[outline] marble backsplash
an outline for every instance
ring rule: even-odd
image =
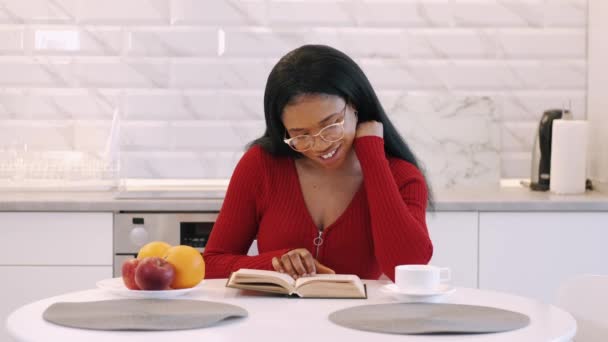
[[[228,178],[243,152],[244,145],[264,132],[262,98],[266,77],[279,56],[304,43],[326,43],[347,52],[362,66],[378,93],[387,112],[421,160],[435,188],[495,185],[502,178],[529,177],[531,147],[541,111],[570,103],[576,118],[586,118],[586,0],[513,0],[324,1],[320,2],[259,0],[235,1],[161,0],[115,0],[94,2],[83,0],[0,0],[0,152],[9,154],[24,150],[40,152],[75,151],[102,153],[109,139],[115,110],[120,112],[120,128],[116,133],[122,178]]]

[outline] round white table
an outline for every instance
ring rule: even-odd
[[[207,300],[234,304],[244,308],[250,313],[247,318],[223,322],[210,328],[175,331],[102,331],[68,328],[43,321],[42,314],[51,303],[66,301],[72,302],[91,301],[120,298],[97,289],[71,293],[42,300],[23,306],[12,313],[7,320],[7,328],[10,335],[18,341],[36,342],[43,341],[114,341],[144,342],[191,341],[258,341],[262,342],[275,341],[317,341],[336,340],[345,342],[370,341],[511,341],[570,341],[576,333],[576,322],[570,314],[556,307],[530,299],[503,293],[466,288],[459,288],[442,302],[488,306],[505,309],[527,314],[531,321],[527,327],[505,333],[469,335],[391,335],[349,329],[336,325],[328,320],[328,315],[336,310],[357,305],[398,302],[378,289],[388,281],[366,281],[368,292],[368,300],[332,299],[305,299],[245,294],[240,290],[225,288],[226,279],[205,280],[201,288],[178,298]]]

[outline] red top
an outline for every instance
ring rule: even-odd
[[[394,279],[394,266],[402,264],[427,264],[434,250],[426,228],[425,215],[428,194],[423,176],[415,166],[403,160],[386,156],[384,150],[384,139],[374,136],[368,136],[355,139],[354,147],[362,169],[363,182],[346,209],[336,221],[325,228],[322,236],[324,240],[316,257],[321,263],[341,274],[355,274],[364,279],[376,279],[383,273]],[[204,251],[207,278],[227,278],[232,271],[244,268],[273,270],[271,259],[294,249],[307,248],[315,257],[316,248],[313,242],[319,232],[305,205],[294,160],[289,157],[274,157],[257,145],[246,152],[234,170],[221,210]],[[257,235],[259,256],[247,256],[246,252]]]

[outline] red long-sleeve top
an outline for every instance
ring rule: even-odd
[[[346,209],[336,221],[324,229],[322,236],[324,240],[318,251],[313,242],[319,232],[310,215],[304,201],[294,161],[291,157],[275,157],[256,146],[247,151],[237,165],[231,178],[223,204],[204,251],[207,278],[225,278],[233,271],[244,268],[273,270],[271,259],[298,248],[307,248],[323,264],[342,274],[355,274],[364,279],[376,279],[383,273],[394,281],[394,266],[404,264],[427,264],[432,255],[433,247],[426,228],[425,215],[428,192],[423,176],[415,166],[403,160],[386,156],[383,139],[374,135],[355,139],[354,148],[362,169],[363,183]],[[247,251],[257,235],[259,256],[247,256]]]

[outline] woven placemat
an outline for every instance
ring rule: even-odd
[[[88,302],[61,302],[52,304],[43,312],[43,317],[46,321],[68,327],[99,330],[176,330],[202,328],[209,327],[229,318],[246,317],[249,313],[244,309],[234,305],[216,302],[192,300],[139,299],[123,299]]]
[[[528,325],[530,320],[528,316],[521,313],[490,307],[455,304],[402,303],[367,305],[353,307],[337,311],[329,315],[330,321],[341,326],[359,330],[396,334],[443,334],[490,333],[503,332],[522,328]]]

